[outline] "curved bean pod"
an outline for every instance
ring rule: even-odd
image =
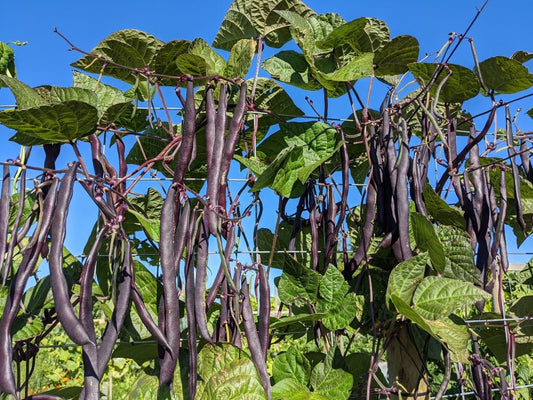
[[[58,196],[57,206],[54,213],[54,219],[55,223],[52,232],[52,243],[49,257],[50,277],[52,290],[56,312],[59,320],[68,336],[78,345],[84,345],[89,343],[93,343],[81,322],[75,314],[73,307],[70,301],[70,297],[66,279],[63,270],[63,247],[66,230],[66,222],[69,204],[72,197],[73,185],[75,180],[78,163],[72,163],[69,168],[62,181]]]
[[[205,296],[205,287],[207,275],[208,247],[209,233],[208,218],[205,213],[201,221],[197,239],[196,273],[195,284],[195,302],[194,307],[196,318],[196,322],[201,335],[207,342],[212,343],[212,339],[207,326],[207,322]]]
[[[9,166],[6,164],[4,164],[3,169],[2,186],[1,190],[0,203],[0,266],[2,266],[4,262],[4,257],[6,250],[7,239],[9,224],[10,191],[10,177]]]

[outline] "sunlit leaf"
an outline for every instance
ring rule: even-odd
[[[263,69],[264,69],[271,74],[272,78],[307,90],[317,90],[321,88],[321,85],[313,78],[312,71],[303,54],[291,50],[278,52],[276,55],[266,60],[263,64]]]
[[[419,53],[419,44],[417,39],[411,36],[403,35],[394,38],[377,51],[374,59],[375,69],[375,74],[380,77],[392,75],[397,75],[405,73],[408,71],[408,64],[417,61]]]
[[[252,39],[241,39],[232,47],[228,61],[223,75],[230,78],[244,78],[250,69],[253,58],[255,54],[256,42]]]
[[[393,295],[399,298],[404,302],[409,305],[411,302],[413,294],[420,283],[423,280],[428,260],[428,253],[422,253],[400,263],[394,268],[390,274],[386,295],[387,299],[391,299]]]
[[[322,47],[337,47],[344,44],[349,44],[356,52],[369,52],[374,53],[388,42],[390,38],[390,32],[388,26],[381,20],[374,18],[370,18],[362,17],[346,23],[332,31],[329,35],[323,42],[319,44]]]
[[[17,103],[17,107],[20,109],[25,109],[39,106],[47,104],[47,101],[37,93],[34,89],[22,82],[14,78],[4,75],[0,75],[0,82],[5,86],[9,88],[13,94]]]
[[[501,56],[490,58],[479,63],[479,67],[483,82],[487,90],[492,90],[497,93],[504,94],[510,94],[519,92],[527,89],[533,85],[533,76],[529,73],[528,69],[516,60]]]
[[[411,213],[410,216],[411,227],[417,248],[423,251],[427,251],[429,255],[432,265],[438,273],[443,273],[445,266],[445,255],[443,247],[436,234],[434,225],[423,215],[416,213]]]
[[[416,289],[413,296],[414,310],[425,318],[430,320],[434,320],[448,316],[461,306],[466,306],[472,304],[477,301],[490,298],[489,294],[471,283],[459,280],[442,277],[428,276],[422,280]]]
[[[267,45],[271,47],[280,47],[285,43],[290,40],[291,36],[287,22],[275,11],[284,10],[291,10],[305,17],[313,15],[315,13],[300,0],[259,0],[255,1],[241,0],[234,0],[224,18],[213,43],[214,47],[230,51],[234,44],[241,39],[256,39],[260,36],[263,36]]]

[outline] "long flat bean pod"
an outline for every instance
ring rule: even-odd
[[[248,286],[247,282],[244,279],[241,286],[242,300],[242,317],[245,333],[252,359],[257,369],[267,396],[269,400],[271,397],[271,392],[270,379],[266,367],[266,362],[257,330],[253,315]]]
[[[15,379],[12,367],[13,352],[12,351],[11,328],[14,320],[18,312],[20,304],[28,279],[34,271],[40,255],[41,248],[45,243],[51,226],[54,209],[56,203],[58,180],[54,178],[49,190],[49,194],[45,199],[41,213],[41,222],[39,231],[35,231],[33,235],[37,239],[34,246],[25,252],[21,263],[11,283],[9,292],[0,321],[0,390],[6,393],[16,396],[16,388]]]
[[[512,129],[512,123],[509,106],[508,105],[505,107],[506,111],[506,136],[508,153],[511,165],[513,178],[514,188],[515,205],[517,214],[517,221],[521,229],[525,232],[526,226],[523,215],[521,197],[520,181],[520,177],[518,167],[516,161],[516,152],[514,146],[514,141]]]
[[[401,144],[396,187],[396,204],[397,210],[396,215],[398,223],[398,237],[402,253],[403,259],[398,261],[403,261],[409,259],[412,255],[409,237],[409,206],[407,182],[407,174],[409,167],[409,135],[406,121],[403,119],[401,130]]]
[[[208,248],[209,232],[208,222],[205,213],[199,228],[197,240],[196,272],[195,283],[195,302],[194,306],[196,318],[196,322],[199,329],[200,333],[205,341],[212,342],[211,336],[208,330],[207,323],[205,295],[205,287],[207,275]]]
[[[132,282],[132,256],[129,240],[124,240],[123,243],[124,248],[123,252],[124,256],[123,260],[123,264],[118,278],[119,282],[118,288],[119,292],[117,298],[113,311],[111,319],[107,325],[102,338],[101,342],[98,346],[98,375],[101,380],[104,373],[123,325],[127,313],[129,309],[129,305]]]
[[[176,283],[176,257],[180,257],[174,253],[174,243],[176,224],[176,207],[177,187],[173,184],[169,189],[161,211],[160,234],[160,244],[159,248],[162,274],[164,310],[165,313],[164,318],[165,322],[164,329],[165,335],[174,355],[178,355],[179,349],[179,304],[178,293]],[[170,353],[165,353],[161,365],[161,371],[160,376],[161,384],[170,385],[176,364],[177,359],[170,356]]]
[[[49,260],[51,284],[55,307],[58,318],[67,334],[76,344],[81,345],[87,344],[92,342],[87,332],[76,315],[71,303],[66,278],[63,272],[63,247],[66,230],[66,222],[70,201],[72,197],[73,187],[76,175],[78,163],[72,163],[69,168],[62,181],[58,196],[57,205],[54,214],[54,219],[55,223],[52,230],[52,241]]]
[[[270,286],[267,272],[263,264],[259,262],[258,267],[259,289],[258,326],[259,342],[260,342],[262,354],[266,361],[269,346],[270,344],[270,334],[269,330],[270,320]]]
[[[193,150],[196,127],[196,110],[194,101],[194,85],[192,80],[187,81],[186,103],[185,101],[182,135],[182,139],[174,173],[173,183],[182,183],[186,170],[191,158]]]
[[[79,317],[81,322],[93,343],[85,344],[82,349],[83,353],[84,371],[84,382],[83,399],[88,400],[99,399],[99,387],[100,379],[97,372],[98,362],[98,356],[96,344],[96,336],[94,327],[92,294],[92,287],[95,269],[100,248],[108,230],[107,226],[104,226],[98,233],[84,264],[80,279],[80,312]]]
[[[6,249],[7,239],[9,224],[9,217],[10,195],[10,179],[9,166],[6,164],[4,164],[3,169],[2,184],[0,200],[0,266],[2,266],[4,262],[4,257]]]

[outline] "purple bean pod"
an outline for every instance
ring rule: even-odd
[[[58,195],[57,206],[55,210],[53,219],[55,223],[52,229],[51,242],[51,248],[49,258],[50,276],[55,308],[58,318],[69,337],[78,345],[84,345],[90,343],[94,343],[90,338],[86,330],[76,315],[70,300],[70,296],[66,278],[63,272],[63,247],[65,238],[68,209],[72,196],[78,163],[71,163],[62,181]]]

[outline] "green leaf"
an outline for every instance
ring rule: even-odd
[[[278,329],[295,324],[300,323],[314,322],[326,317],[326,314],[318,313],[312,314],[299,314],[294,316],[282,317],[278,320],[276,320],[270,323],[270,329]]]
[[[46,304],[53,302],[50,289],[51,289],[50,282],[50,276],[47,276],[39,280],[39,281],[35,286],[30,288],[24,293],[22,303],[23,301],[25,312],[30,315],[38,315]]]
[[[280,130],[272,135],[259,146],[258,150],[266,154],[266,159],[273,158],[272,162],[259,177],[251,191],[256,191],[268,186],[281,195],[287,197],[296,197],[300,195],[303,189],[303,184],[317,167],[333,156],[340,146],[335,128],[321,122],[313,123],[288,123],[280,125]]]
[[[132,197],[128,199],[129,205],[128,212],[134,215],[150,239],[156,242],[159,242],[160,236],[160,218],[163,201],[161,194],[156,190],[150,187],[145,195],[143,196]]]
[[[306,90],[317,90],[321,88],[320,83],[313,77],[312,70],[304,55],[292,50],[278,52],[276,55],[266,60],[262,65],[263,69],[270,73],[272,78]]]
[[[244,351],[230,344],[220,344],[214,345],[208,344],[203,347],[198,356],[198,367],[199,383],[196,398],[200,400],[215,400],[219,399],[250,400],[266,399],[267,397],[260,380],[259,375],[252,361]]]
[[[516,60],[501,56],[497,56],[488,59],[479,63],[479,68],[484,85],[487,90],[492,90],[497,93],[502,94],[510,94],[519,92],[527,89],[533,85],[533,78],[526,67]]]
[[[224,19],[214,40],[213,47],[230,51],[234,44],[241,39],[255,39],[261,36],[265,38],[265,43],[270,47],[274,47],[278,48],[290,40],[291,36],[288,24],[276,11],[283,10],[291,10],[299,14],[304,18],[315,14],[314,12],[300,0],[259,0],[255,1],[241,0],[234,0],[226,14]]]
[[[272,388],[272,400],[326,400],[328,399],[317,393],[312,392],[304,385],[295,379],[291,378],[285,378],[275,384]]]
[[[95,94],[97,100],[93,102],[87,102],[97,108],[99,120],[98,124],[101,126],[106,126],[114,122],[127,110],[131,108],[131,103],[133,99],[120,90],[112,86],[104,84],[93,78],[77,71],[73,71],[73,83],[74,87],[88,90]]]
[[[411,213],[410,218],[411,226],[417,248],[423,251],[427,251],[429,255],[432,265],[438,273],[444,272],[445,264],[445,253],[442,245],[438,238],[433,225],[425,216],[417,213]]]
[[[6,111],[0,113],[0,122],[9,128],[17,130],[17,134],[10,139],[22,145],[27,145],[61,143],[66,143],[77,140],[90,134],[95,131],[98,118],[96,108],[86,103],[77,101],[67,101],[62,103],[50,105],[45,105],[22,110]]]
[[[417,39],[411,36],[403,35],[394,38],[380,49],[377,52],[374,59],[375,69],[375,73],[378,77],[403,74],[408,71],[408,64],[418,61],[419,49],[419,44]]]
[[[134,400],[148,400],[159,399],[158,395],[159,387],[159,381],[157,376],[144,374],[136,380],[133,384],[126,398]]]
[[[480,90],[480,85],[478,79],[474,73],[467,68],[460,65],[452,64],[446,64],[444,67],[442,64],[422,63],[411,63],[408,66],[412,74],[417,78],[421,79],[424,85],[428,85],[431,81],[437,70],[439,70],[437,78],[431,88],[431,92],[434,97],[437,93],[438,89],[443,80],[446,79],[439,93],[439,102],[448,103],[461,103],[476,96]]]
[[[334,266],[330,266],[322,277],[320,282],[319,291],[320,296],[327,302],[332,302],[340,296],[344,296],[350,289],[349,285],[345,280],[341,272]]]
[[[113,352],[112,357],[115,358],[123,358],[132,359],[138,364],[136,365],[142,366],[146,362],[154,359],[158,357],[158,344],[153,341],[142,343],[134,342],[136,343],[129,343],[121,342],[117,344]]]
[[[16,70],[14,62],[14,52],[12,48],[8,45],[0,41],[0,75],[5,75],[9,77],[16,78]],[[4,81],[0,80],[0,88],[4,86],[3,82]]]
[[[444,254],[446,255],[444,273],[445,277],[453,278],[481,285],[481,281],[476,271],[476,267],[474,261],[474,255],[471,243],[471,238],[465,230],[454,227],[443,225],[436,226],[436,232],[444,250]]]
[[[136,82],[137,74],[129,69],[136,69],[142,71],[146,66],[150,65],[157,51],[162,47],[163,43],[152,35],[138,30],[130,29],[125,29],[113,33],[100,42],[90,53],[92,54],[83,57],[72,64],[72,66],[93,73],[102,74],[116,78],[132,84]],[[109,61],[120,65],[120,66],[108,65]],[[93,55],[100,56],[97,60]],[[129,67],[127,69],[119,66]]]
[[[4,75],[0,75],[0,83],[9,88],[13,94],[15,98],[17,105],[18,109],[25,109],[39,106],[47,104],[47,101],[37,93],[37,91],[32,88],[24,83],[14,78]]]
[[[339,368],[334,367],[332,354],[337,349],[332,349],[326,358],[325,362],[316,365],[311,374],[310,382],[315,392],[323,396],[328,399],[348,399],[351,392],[353,382],[353,378],[351,374]]]
[[[269,110],[270,113],[263,115],[259,115],[257,141],[259,142],[267,133],[271,126],[280,122],[279,118],[280,116],[286,121],[304,115],[303,111],[298,108],[284,88],[274,81],[266,78],[258,78],[256,82],[256,88],[254,100],[255,105],[258,110]],[[251,92],[253,84],[253,79],[247,80],[248,96],[251,96]],[[249,117],[247,124],[253,127],[253,117]]]
[[[390,38],[390,32],[388,26],[381,20],[374,18],[370,18],[362,17],[346,23],[332,31],[322,43],[319,43],[320,46],[326,48],[328,47],[333,48],[344,44],[348,44],[356,51],[361,53],[366,52],[374,53],[386,44]]]
[[[524,63],[532,59],[533,59],[533,54],[532,52],[522,51],[516,51],[511,57],[511,59],[515,60],[523,64]]]
[[[26,315],[22,315],[15,318],[11,331],[13,341],[21,341],[33,338],[41,334],[44,329],[44,326],[41,318],[35,317],[30,317]]]
[[[201,57],[205,61],[206,69],[206,75],[223,75],[226,68],[226,63],[224,59],[215,51],[209,46],[207,42],[200,38],[196,38],[191,44],[189,48],[189,54]]]
[[[191,42],[187,40],[174,40],[164,44],[157,52],[152,60],[151,69],[154,73],[158,74],[178,77],[184,73],[178,68],[176,61],[178,56],[188,53]],[[165,78],[160,78],[159,83],[164,86],[176,86],[177,82],[177,79]]]
[[[462,210],[447,204],[434,190],[431,184],[426,183],[423,192],[423,196],[428,213],[434,220],[440,224],[453,226],[459,228],[465,228],[465,221]]]
[[[176,64],[179,70],[184,74],[188,74],[192,76],[199,77],[208,76],[206,60],[202,57],[198,55],[192,54],[180,54],[176,60]]]
[[[293,260],[284,266],[284,271],[281,276],[278,285],[279,298],[283,303],[288,304],[304,305],[308,302],[316,302],[321,275],[315,271],[301,265]]]
[[[333,331],[344,329],[349,327],[349,326],[361,309],[361,301],[357,300],[361,298],[357,296],[353,292],[349,292],[344,295],[337,295],[332,302],[327,302],[320,298],[317,305],[317,312],[325,314],[327,315],[322,320],[325,327]]]
[[[392,299],[392,296],[396,296],[406,303],[408,305],[411,303],[412,297],[417,287],[424,278],[428,257],[428,253],[422,253],[402,262],[395,267],[390,274],[387,288],[386,297],[388,299]]]
[[[324,74],[325,77],[330,80],[340,82],[346,82],[353,81],[371,76],[373,72],[374,62],[374,53],[363,53],[352,58],[349,62],[333,72]]]
[[[413,298],[414,310],[426,319],[434,320],[446,317],[462,306],[466,306],[480,300],[491,298],[488,293],[468,282],[442,277],[428,276],[419,284],[414,293]]]
[[[284,379],[288,378],[292,378],[296,380],[304,386],[308,384],[311,372],[311,366],[308,360],[301,351],[292,346],[287,349],[287,351],[275,357],[272,368],[274,381],[279,382]]]
[[[255,54],[256,44],[255,40],[251,39],[241,39],[232,47],[228,61],[223,75],[230,78],[244,78],[250,69],[253,58]]]

